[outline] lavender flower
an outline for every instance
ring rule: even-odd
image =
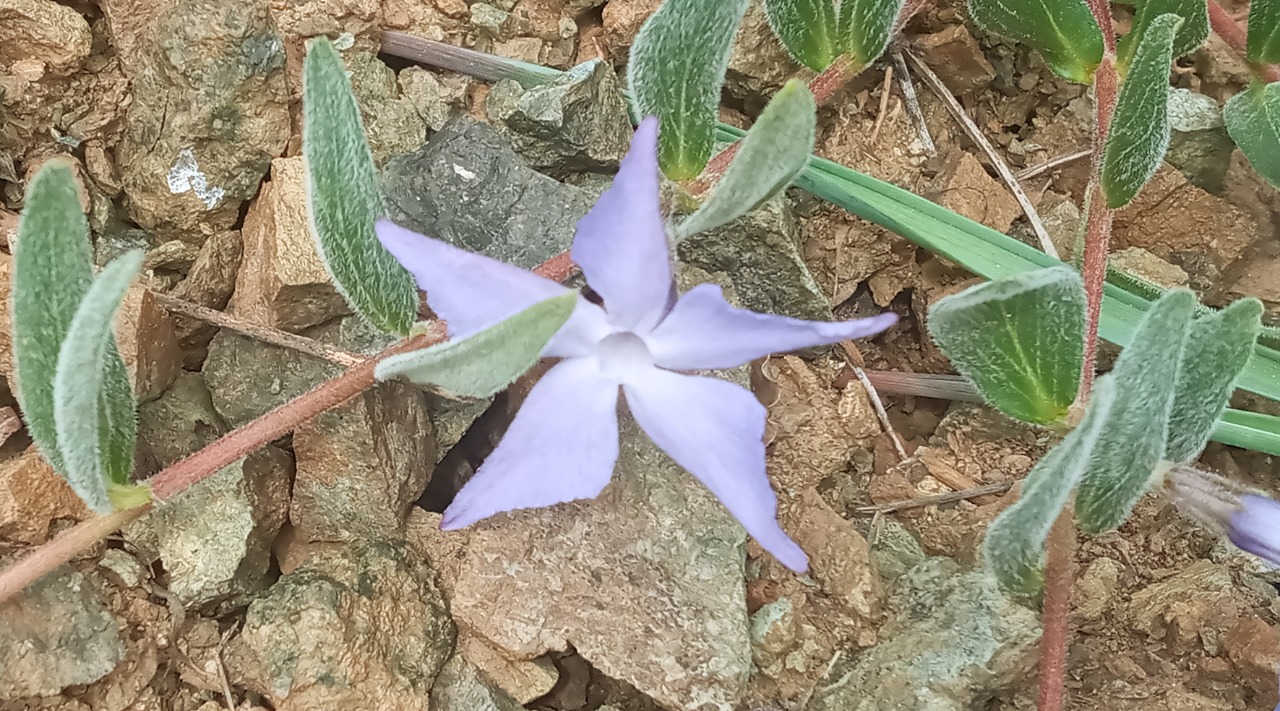
[[[1274,566],[1280,566],[1280,502],[1252,492],[1239,484],[1211,473],[1184,466],[1177,466],[1169,474],[1165,485],[1171,497],[1183,512],[1220,535],[1224,535],[1238,548],[1260,558]]]
[[[732,368],[767,355],[876,334],[897,321],[892,313],[849,322],[813,322],[751,312],[728,305],[719,287],[701,284],[677,299],[659,196],[656,118],[642,121],[612,186],[578,224],[571,255],[604,303],[604,309],[580,296],[569,320],[543,350],[543,356],[561,358],[534,387],[501,442],[445,511],[442,529],[458,529],[503,511],[540,507],[597,496],[610,481],[619,450],[617,408],[620,388],[637,423],[671,458],[701,481],[765,549],[797,573],[807,570],[807,555],[781,530],[776,517],[776,498],[765,472],[764,443],[765,410],[750,391],[724,380],[678,372]],[[383,221],[376,228],[382,244],[413,274],[436,314],[445,320],[453,338],[470,335],[566,290],[563,286],[513,266],[462,250]]]

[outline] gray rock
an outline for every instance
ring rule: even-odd
[[[680,260],[710,272],[726,274],[734,285],[744,307],[752,310],[812,320],[831,320],[833,316],[829,302],[803,260],[800,249],[798,228],[785,196],[778,196],[753,212],[719,228],[691,236],[679,243],[677,248]]]
[[[1171,128],[1171,139],[1165,158],[1168,162],[1181,170],[1190,182],[1211,193],[1221,195],[1225,190],[1226,174],[1230,166],[1234,143],[1226,131],[1220,108],[1215,100],[1210,97],[1177,87],[1170,89],[1168,105]]]
[[[282,154],[290,134],[289,95],[285,82],[285,46],[265,5],[251,0],[178,0],[158,18],[139,62],[129,64],[133,93],[138,98],[128,109],[126,130],[116,152],[130,215],[140,226],[161,236],[199,243],[211,233],[229,228],[239,217],[241,203],[254,195],[274,156]]]
[[[899,579],[903,574],[926,559],[926,554],[918,541],[901,523],[887,517],[882,520],[881,525],[871,547],[879,574],[887,582],[891,583]]]
[[[343,53],[344,65],[350,73],[354,93],[361,111],[371,152],[377,165],[381,165],[390,157],[419,149],[426,141],[426,123],[412,98],[401,95],[395,72],[370,51],[353,50]]]
[[[299,352],[266,344],[223,329],[211,340],[202,372],[211,394],[211,400],[216,411],[231,427],[237,427],[305,393],[323,381],[341,373],[340,367]],[[358,317],[347,317],[304,331],[302,335],[360,353],[371,354],[387,346],[395,338],[378,332]]]
[[[158,245],[157,241],[144,230],[134,229],[121,230],[102,233],[94,242],[94,264],[99,267],[104,266],[125,253],[132,250],[148,250]]]
[[[425,564],[407,555],[402,545],[383,542],[364,542],[317,555],[283,578],[248,608],[243,633],[231,644],[230,653],[251,676],[246,682],[281,709],[395,709],[426,708],[431,684],[454,648],[455,629],[439,591],[432,582],[434,572]]]
[[[23,697],[57,695],[66,687],[90,684],[102,678],[112,671],[124,656],[125,648],[119,632],[119,623],[106,609],[96,586],[75,569],[64,566],[30,586],[23,595],[0,606],[0,699],[11,700]]]
[[[140,405],[138,411],[138,466],[140,474],[148,476],[209,444],[228,430],[227,424],[214,408],[208,388],[199,374],[184,371],[178,375],[173,383],[157,399]]]
[[[286,519],[293,462],[283,450],[268,446],[217,472],[125,530],[126,538],[158,554],[164,570],[164,585],[188,608],[228,608],[245,604],[247,597],[268,587],[272,544]]]
[[[988,701],[1007,688],[1021,682],[1034,664],[1034,655],[1040,632],[1037,615],[1002,595],[992,577],[984,570],[961,572],[950,559],[931,558],[904,574],[899,581],[898,617],[883,628],[880,644],[832,669],[807,707],[808,711],[875,711],[897,709],[928,711],[962,711],[985,707]]]
[[[515,699],[486,680],[479,671],[460,655],[456,655],[449,660],[438,675],[431,691],[431,708],[437,711],[522,711],[524,707]]]
[[[628,150],[632,128],[616,74],[610,65],[600,60],[595,60],[574,67],[554,82],[526,89],[515,81],[507,80],[498,83],[486,98],[486,111],[490,120],[505,126],[515,149],[532,167],[560,178],[572,172],[613,170]]]
[[[437,131],[443,128],[449,120],[460,113],[465,107],[467,91],[472,82],[466,77],[459,74],[437,74],[421,67],[414,66],[403,69],[397,77],[402,93],[430,130]]]
[[[300,540],[334,541],[402,536],[405,513],[423,491],[436,463],[434,434],[427,408],[426,395],[412,386],[392,382],[378,385],[342,405],[321,414],[295,429],[292,442],[297,464],[289,516]]]
[[[380,177],[390,217],[408,228],[528,269],[569,248],[576,221],[589,210],[592,201],[580,190],[556,181],[527,167],[516,155],[505,138],[492,127],[462,116],[450,122],[419,151],[389,160]]]

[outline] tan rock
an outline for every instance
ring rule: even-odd
[[[1227,633],[1224,641],[1226,655],[1235,667],[1239,679],[1259,697],[1259,707],[1276,704],[1276,672],[1280,659],[1280,632],[1255,615],[1249,615],[1236,623]]]
[[[12,386],[13,357],[12,344],[12,328],[10,312],[12,298],[11,294],[12,276],[12,258],[8,253],[0,252],[0,377]]]
[[[243,250],[240,231],[229,231],[214,234],[202,245],[186,278],[175,286],[170,295],[209,308],[220,310],[226,307],[236,287],[236,275],[240,267]],[[175,328],[181,349],[188,354],[187,366],[195,369],[203,360],[203,353],[216,331],[214,327],[204,322],[180,316],[174,318]]]
[[[603,34],[603,43],[610,58],[620,62],[629,54],[630,48],[643,23],[661,5],[661,0],[610,0],[604,7],[602,12]]]
[[[268,4],[271,15],[284,41],[288,82],[291,97],[296,101],[301,98],[301,76],[306,40],[318,36],[336,37],[344,33],[354,35],[356,46],[367,49],[376,47],[381,16],[381,3],[377,0],[271,0]]]
[[[1209,269],[1221,271],[1233,264],[1258,238],[1258,226],[1248,213],[1188,182],[1181,172],[1166,163],[1162,165],[1156,174],[1128,207],[1116,213],[1114,227],[1113,248],[1142,247],[1160,257],[1187,267],[1185,262],[1196,257],[1206,261]],[[1194,284],[1197,276],[1216,276],[1209,274],[1191,274]]]
[[[796,62],[777,39],[768,22],[762,3],[752,2],[742,19],[735,37],[725,79],[725,90],[731,95],[760,106],[791,77],[806,79],[813,76],[813,71]]]
[[[177,0],[99,0],[99,5],[105,17],[112,44],[119,56],[126,70],[132,75],[140,70],[155,24],[159,18],[177,4]]]
[[[530,660],[508,658],[482,639],[466,633],[460,633],[458,647],[460,654],[493,684],[523,705],[548,694],[556,684],[560,676],[554,664],[546,657],[540,657]]]
[[[382,6],[384,29],[402,31],[428,39],[457,45],[461,44],[467,33],[468,25],[466,21],[468,14],[464,9],[461,13],[453,2],[439,3],[435,4],[418,0],[384,0]]]
[[[92,514],[58,473],[50,466],[33,446],[17,458],[0,463],[0,539],[21,544],[35,544],[43,542],[48,536],[51,523],[61,519],[84,520]]]
[[[474,526],[470,531],[445,534],[470,536],[450,606],[460,627],[486,640],[507,655],[529,660],[571,646],[604,675],[627,682],[666,708],[692,711],[731,708],[742,693],[751,665],[742,574],[742,530],[704,488],[657,451],[632,423],[624,424],[617,476],[597,499],[497,516]]]
[[[966,95],[977,89],[988,86],[996,76],[995,70],[985,57],[980,47],[964,23],[949,24],[944,30],[916,38],[915,42],[925,63],[932,67],[945,68],[941,78],[953,94]]]
[[[80,14],[71,8],[49,0],[6,0],[0,7],[0,65],[11,65],[20,61],[28,63],[29,70],[34,72],[33,81],[47,72],[57,75],[66,75],[78,69],[89,55],[92,41],[88,24]]]
[[[1189,277],[1183,269],[1156,256],[1147,250],[1139,247],[1132,247],[1112,253],[1109,266],[1167,289],[1187,286]]]
[[[1200,631],[1211,616],[1230,615],[1241,606],[1234,593],[1235,588],[1229,568],[1201,559],[1170,578],[1148,586],[1134,593],[1129,604],[1130,626],[1151,636],[1165,639],[1169,644],[1186,648],[1198,644]]]
[[[135,283],[126,294],[116,324],[116,336],[119,349],[129,371],[137,398],[143,402],[156,398],[169,386],[182,368],[182,357],[174,324],[167,310],[159,304],[154,294],[141,283]]]
[[[990,176],[980,162],[968,152],[954,152],[950,161],[934,182],[934,201],[946,208],[1003,233],[1008,231],[1014,220],[1022,214],[1022,209],[1003,184]]]
[[[306,211],[305,170],[302,157],[275,159],[272,163],[271,177],[246,216],[242,232],[243,254],[230,310],[238,318],[287,331],[299,331],[351,312],[334,286],[320,257],[309,227]]]
[[[402,536],[406,512],[422,491],[435,463],[435,441],[423,392],[394,382],[373,388],[344,405],[324,413],[296,429],[293,438],[297,467],[289,516],[300,540],[330,541]]]

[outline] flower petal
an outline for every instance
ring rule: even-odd
[[[1229,518],[1228,534],[1230,539],[1237,547],[1262,559],[1274,566],[1280,566],[1280,503],[1269,498],[1252,494],[1247,494],[1239,498],[1240,509]]]
[[[595,497],[610,481],[618,454],[617,384],[599,379],[595,362],[589,359],[566,359],[549,370],[532,390],[499,444],[446,509],[441,525],[442,530],[455,530],[504,511],[543,507],[572,500]]]
[[[860,320],[837,322],[810,321],[759,313],[734,307],[725,300],[720,286],[703,283],[683,295],[663,321],[645,340],[658,366],[675,370],[694,370],[731,368],[767,355],[874,335],[892,326],[898,320],[895,314],[887,313]]]
[[[629,152],[624,158],[612,185],[578,223],[572,251],[573,260],[581,267],[589,285],[603,298],[610,322],[620,329],[644,332],[652,328],[666,311],[674,287],[664,222],[660,209],[657,152],[658,120],[650,117],[643,120],[635,132]]]
[[[672,459],[699,479],[725,506],[761,546],[789,568],[799,573],[807,571],[808,557],[781,529],[776,518],[777,500],[765,471],[764,431],[766,410],[749,391],[732,383],[714,378],[683,375],[653,368],[642,374],[636,374],[623,386],[628,406],[640,426]]]
[[[420,289],[425,291],[430,308],[446,322],[450,336],[456,338],[467,336],[493,325],[539,302],[566,292],[566,287],[533,273],[491,258],[455,247],[443,241],[425,236],[384,220],[376,223],[375,229],[380,242],[414,277]],[[582,355],[609,332],[603,310],[580,297],[571,318],[543,351],[546,356],[567,356]]]

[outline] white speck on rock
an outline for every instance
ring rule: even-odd
[[[179,154],[167,177],[168,186],[172,194],[176,194],[191,191],[205,204],[207,209],[212,209],[221,201],[226,192],[221,188],[210,186],[207,178],[200,170],[191,148],[184,148]]]
[[[465,180],[473,180],[476,178],[476,174],[457,164],[453,164],[453,168],[454,172]]]

